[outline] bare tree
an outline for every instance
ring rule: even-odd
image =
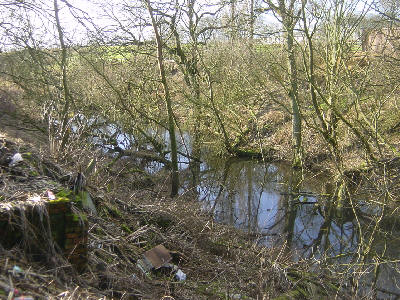
[[[177,156],[177,145],[175,131],[175,122],[172,107],[172,101],[166,75],[163,52],[163,42],[159,32],[159,26],[156,21],[155,17],[155,13],[150,0],[146,0],[146,5],[151,21],[154,32],[157,45],[157,57],[161,82],[163,87],[164,93],[164,97],[167,109],[168,117],[169,134],[170,138],[171,148],[172,174],[171,193],[171,197],[174,197],[178,194],[179,184],[178,161]]]
[[[60,19],[59,10],[58,0],[53,1],[55,23],[57,29],[58,37],[61,49],[61,57],[60,66],[62,75],[62,84],[63,98],[64,104],[62,112],[62,118],[60,132],[61,139],[59,149],[62,153],[65,149],[65,146],[68,140],[69,120],[68,114],[69,112],[72,100],[71,94],[69,90],[69,87],[67,73],[67,47],[65,43],[63,29],[61,25]]]
[[[291,100],[292,116],[292,134],[293,156],[292,165],[296,168],[301,168],[303,163],[302,129],[302,120],[300,112],[298,85],[298,70],[296,60],[297,55],[296,52],[294,31],[299,19],[301,11],[298,0],[279,0],[275,2],[272,0],[266,0],[269,7],[277,18],[281,23],[285,32],[285,36],[287,55],[287,59],[289,78],[289,96]]]
[[[367,131],[358,128],[359,120],[351,121],[347,114],[357,101],[346,103],[342,100],[347,93],[351,92],[355,79],[350,77],[348,72],[354,33],[367,10],[354,18],[354,14],[358,1],[348,2],[343,1],[326,3],[326,7],[320,7],[317,3],[302,1],[302,27],[307,47],[303,53],[303,57],[307,80],[309,84],[309,95],[318,123],[317,129],[326,141],[333,156],[338,172],[343,173],[342,154],[339,145],[338,127],[340,121],[358,138],[364,147],[370,159],[375,160],[372,149],[367,137],[362,133]],[[320,78],[318,81],[316,69],[318,62],[323,64],[319,74]],[[356,116],[361,114],[356,112]]]

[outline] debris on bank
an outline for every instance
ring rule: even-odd
[[[141,270],[146,274],[153,270],[157,270],[167,265],[172,259],[172,258],[168,250],[162,245],[157,245],[157,246],[147,251],[143,254],[142,258],[138,260],[138,265]]]
[[[147,276],[151,279],[151,272],[155,272],[161,268],[171,273],[175,273],[174,277],[179,281],[183,281],[186,280],[186,275],[179,267],[175,265],[170,263],[172,259],[169,250],[166,249],[165,246],[160,244],[153,248],[145,252],[142,256],[143,257],[138,260],[137,264],[140,270]]]
[[[165,191],[165,178],[153,177],[154,185],[145,189],[132,189],[132,182],[118,173],[116,164],[110,171],[109,162],[104,160],[103,171],[90,178],[84,191],[90,194],[93,207],[85,212],[76,200],[82,197],[75,193],[71,184],[76,166],[60,166],[41,154],[3,138],[0,142],[0,206],[9,208],[10,213],[15,207],[30,206],[40,208],[44,219],[51,214],[42,203],[69,204],[71,211],[56,210],[56,215],[69,215],[65,218],[50,220],[50,227],[61,228],[60,233],[44,234],[29,234],[36,231],[24,231],[26,240],[35,237],[38,247],[25,243],[13,242],[7,247],[0,241],[0,299],[42,299],[46,298],[71,299],[158,299],[169,297],[175,299],[258,299],[276,297],[296,287],[296,283],[285,277],[284,267],[279,267],[278,252],[256,246],[245,234],[231,227],[215,223],[209,214],[201,212],[199,204],[184,196],[171,200]],[[30,218],[20,218],[11,224],[8,219],[0,220],[0,230],[14,235],[15,231],[6,230],[13,224],[27,230],[35,222],[24,222]],[[85,230],[79,233],[63,229],[68,218]],[[78,259],[86,257],[84,268],[77,268],[82,261],[73,262],[70,257],[76,250]],[[324,281],[323,276],[313,277],[313,281]],[[88,233],[82,239],[82,232]]]

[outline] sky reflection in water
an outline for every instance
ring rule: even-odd
[[[208,172],[204,172],[198,185],[199,198],[203,201],[205,209],[213,210],[217,221],[222,223],[235,225],[236,227],[251,233],[257,238],[257,242],[269,247],[282,245],[288,234],[292,233],[291,247],[304,257],[309,257],[319,246],[323,250],[327,249],[332,256],[355,250],[357,238],[352,222],[341,223],[331,218],[330,224],[326,224],[323,211],[325,199],[318,199],[316,195],[319,191],[309,186],[305,186],[300,190],[301,195],[296,194],[290,195],[290,186],[288,186],[287,169],[276,164],[264,164],[254,161],[237,160],[226,164],[222,169],[210,164]],[[289,218],[295,218],[295,222],[290,222]],[[321,229],[326,231],[321,233]]]
[[[331,199],[321,195],[326,179],[322,177],[305,180],[297,190],[293,187],[291,169],[283,164],[269,164],[256,161],[224,159],[220,157],[202,157],[203,162],[190,170],[189,158],[180,154],[178,158],[181,174],[181,193],[193,192],[203,204],[204,209],[213,212],[216,222],[229,224],[249,233],[256,243],[269,247],[280,247],[286,243],[290,245],[293,259],[312,258],[318,261],[327,257],[335,258],[330,263],[348,265],[357,254],[359,240],[357,223],[350,207],[338,209],[333,206]],[[377,292],[377,299],[395,299],[396,295],[400,295],[400,278],[396,262],[382,265],[376,286],[382,290]],[[132,135],[128,135],[115,126],[102,127],[99,135],[114,136],[120,148],[125,149],[132,147],[135,141]],[[372,204],[366,197],[356,200],[359,213],[375,217],[382,211],[380,207]],[[369,285],[373,280],[373,263],[371,269],[362,276],[363,285],[359,288],[362,294],[370,293]],[[178,141],[179,149],[182,153],[191,153],[190,136],[186,134]],[[163,164],[156,162],[149,162],[146,166],[146,171],[153,174],[164,168]],[[167,146],[169,139],[168,132],[162,130],[161,139]],[[149,134],[160,140],[160,131],[149,130]],[[386,242],[377,239],[375,248],[382,247]],[[103,142],[105,148],[115,147]],[[387,252],[393,252],[397,247],[391,247]],[[399,256],[396,250],[393,256]],[[354,272],[350,266],[348,272]]]

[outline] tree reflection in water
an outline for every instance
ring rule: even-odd
[[[295,174],[287,175],[288,169],[274,164],[262,164],[255,161],[235,160],[227,160],[221,172],[217,166],[204,170],[201,181],[198,186],[197,191],[206,208],[213,211],[218,222],[233,225],[250,233],[257,238],[258,243],[268,246],[275,246],[285,244],[290,245],[291,250],[297,250],[301,257],[309,257],[320,251],[329,251],[331,255],[337,255],[354,250],[357,240],[352,221],[343,222],[342,218],[335,218],[333,205],[323,197],[317,197],[319,191],[309,186],[304,186],[301,179],[296,179]]]
[[[196,149],[189,134],[185,132],[181,135],[179,147],[179,163],[183,184],[180,193],[190,192],[203,203],[204,208],[212,212],[218,222],[229,224],[249,233],[256,243],[269,247],[284,247],[294,260],[311,258],[319,264],[327,266],[352,281],[355,295],[384,299],[400,298],[400,263],[398,251],[400,247],[400,228],[395,205],[390,212],[387,198],[392,197],[389,189],[376,189],[382,193],[364,191],[362,195],[347,193],[345,181],[328,179],[321,176],[309,174],[303,178],[302,174],[293,173],[292,169],[282,164],[268,164],[255,161],[229,159],[225,160],[220,157],[207,157],[207,149]],[[127,135],[117,126],[103,128],[99,135],[114,138],[118,147],[123,149],[136,146],[134,136]],[[149,129],[148,134],[164,142],[168,150],[169,133],[162,129],[158,130]],[[146,170],[150,173],[156,173],[165,167],[162,163],[146,161]],[[93,142],[102,144],[107,149],[114,147],[105,141],[93,138]],[[206,162],[190,159],[189,157],[200,157]],[[190,156],[181,153],[191,153]]]
[[[228,159],[224,161],[219,158],[213,160],[208,160],[200,166],[196,192],[205,209],[213,212],[216,220],[221,223],[230,224],[249,233],[256,243],[269,247],[285,245],[295,261],[304,258],[313,258],[321,264],[328,265],[334,264],[340,270],[350,273],[356,271],[352,264],[359,260],[360,246],[360,232],[358,222],[354,216],[355,211],[348,199],[344,197],[339,199],[337,192],[326,194],[324,188],[329,182],[323,177],[303,180],[301,175],[293,173],[292,169],[284,165],[276,164],[266,164],[254,161]],[[380,290],[389,290],[395,293],[400,292],[396,285],[399,275],[392,266],[387,265],[377,273],[389,275],[394,279],[387,284],[387,278],[370,278],[373,272],[363,278],[364,282],[382,281]],[[387,299],[391,295],[386,293],[383,298]],[[375,259],[370,257],[370,261]]]

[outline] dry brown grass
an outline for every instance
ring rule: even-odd
[[[233,299],[240,296],[246,299],[272,299],[280,295],[294,296],[304,298],[313,293],[322,297],[335,291],[325,283],[331,281],[322,274],[317,275],[308,271],[309,266],[306,262],[292,263],[290,252],[282,250],[286,248],[269,249],[256,245],[257,236],[251,237],[233,227],[216,223],[210,214],[202,210],[199,204],[189,192],[175,199],[168,198],[169,179],[165,172],[152,177],[152,185],[138,187],[132,184],[133,180],[146,179],[147,175],[142,172],[127,172],[135,163],[122,162],[109,166],[110,159],[84,149],[77,151],[71,156],[74,160],[60,160],[56,165],[65,173],[76,172],[94,155],[99,155],[98,170],[88,181],[88,188],[97,206],[98,216],[89,215],[89,261],[87,271],[78,275],[64,259],[49,260],[44,264],[27,259],[25,253],[17,248],[9,250],[0,249],[0,281],[10,286],[14,286],[25,294],[51,299],[226,299]],[[173,253],[173,262],[187,274],[187,280],[179,283],[167,270],[154,273],[149,277],[143,274],[136,264],[143,253],[159,244],[163,244]],[[23,276],[9,276],[14,264],[23,269]],[[7,137],[12,135],[9,126],[2,126],[1,131]],[[26,143],[16,140],[28,148]]]

